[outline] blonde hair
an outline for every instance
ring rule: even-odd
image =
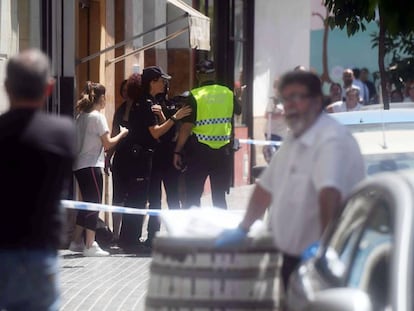
[[[94,106],[99,100],[102,95],[105,95],[106,90],[104,86],[101,84],[89,81],[87,81],[83,91],[82,92],[76,106],[76,110],[78,113],[83,112],[90,112],[93,110]]]

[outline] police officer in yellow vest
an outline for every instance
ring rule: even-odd
[[[229,189],[233,164],[232,157],[233,113],[240,114],[241,108],[230,88],[215,83],[215,72],[214,63],[209,60],[203,60],[197,66],[197,76],[200,86],[192,90],[187,99],[187,103],[192,106],[192,115],[182,119],[174,155],[174,164],[177,169],[184,170],[185,192],[184,208],[195,206],[200,206],[200,201],[204,188],[205,181],[209,176],[213,203],[214,207],[227,208],[225,194]]]

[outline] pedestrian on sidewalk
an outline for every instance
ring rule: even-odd
[[[105,96],[105,87],[101,84],[88,81],[76,106],[77,112],[79,113],[76,119],[76,149],[77,155],[73,169],[80,191],[83,202],[102,203],[103,178],[102,171],[104,167],[104,149],[108,150],[112,148],[129,133],[127,128],[121,128],[120,133],[114,137],[110,137],[109,129],[105,116],[99,112],[104,108],[106,103]],[[98,221],[99,211],[91,211],[79,210],[77,215],[76,224],[73,240],[69,246],[69,250],[77,252],[82,252],[84,256],[92,257],[99,256],[109,256],[108,252],[101,249],[95,239],[96,228]],[[83,241],[83,232],[85,229],[85,241]]]
[[[59,203],[68,189],[74,156],[74,145],[75,129],[71,118],[53,116],[43,112],[45,101],[52,91],[54,85],[47,56],[37,49],[29,49],[11,57],[7,64],[6,71],[5,87],[10,103],[10,109],[0,116],[0,144],[4,150],[0,154],[0,168],[2,181],[0,191],[2,214],[0,222],[0,310],[46,310],[50,311],[59,310],[60,296],[58,285],[58,250],[63,238],[63,216]]]

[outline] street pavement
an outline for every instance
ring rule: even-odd
[[[76,310],[83,311],[102,310],[115,311],[126,311],[130,310],[139,311],[145,310],[145,303],[147,284],[150,277],[150,273],[149,269],[151,262],[151,255],[147,250],[143,249],[133,254],[125,254],[115,251],[110,257],[92,258],[83,257],[81,254],[74,253],[68,250],[60,250],[60,279],[62,298],[62,305],[61,310],[72,311]],[[245,209],[253,186],[247,185],[231,189],[227,199],[229,209]],[[202,206],[211,206],[211,199],[210,194],[202,197]],[[163,202],[163,208],[165,208],[165,202]]]

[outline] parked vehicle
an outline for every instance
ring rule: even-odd
[[[301,264],[292,276],[287,293],[286,302],[289,310],[307,310],[330,311],[343,310],[352,311],[384,310],[405,311],[414,310],[413,292],[414,280],[414,170],[382,173],[363,180],[347,200],[341,213],[325,232],[316,255]]]
[[[329,114],[338,121],[348,127],[356,139],[359,145],[365,160],[367,171],[367,175],[371,175],[385,171],[391,171],[414,168],[414,108],[414,103],[394,103],[396,106],[389,110],[381,109],[380,105],[376,105],[364,106],[364,110],[349,112],[333,113]],[[257,178],[266,166],[254,167],[253,174]],[[398,107],[409,107],[407,108],[396,108]],[[275,147],[274,152],[278,152]]]
[[[406,109],[396,108],[389,110],[366,110],[350,112],[336,113],[329,114],[348,128],[356,139],[359,145],[365,160],[367,171],[367,176],[384,171],[391,171],[414,168],[414,109]]]

